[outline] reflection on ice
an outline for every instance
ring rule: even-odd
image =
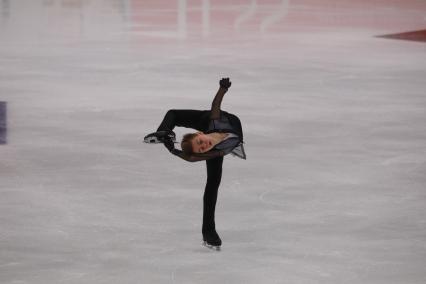
[[[392,1],[384,7],[381,0],[361,1],[324,1],[304,0],[300,1],[284,0],[268,1],[264,0],[230,1],[221,0],[217,1],[205,0],[196,1],[182,0],[171,1],[167,0],[150,1],[134,0],[106,0],[102,1],[80,0],[47,0],[41,1],[1,0],[1,16],[4,24],[0,28],[0,32],[7,33],[10,37],[22,35],[29,36],[33,35],[50,37],[60,35],[87,38],[114,38],[119,35],[155,39],[193,40],[220,36],[222,31],[235,37],[274,36],[289,32],[296,32],[328,29],[332,30],[348,27],[359,29],[372,28],[385,31],[394,31],[411,30],[417,25],[424,24],[424,13],[426,2],[400,1]],[[412,6],[412,10],[405,8]]]

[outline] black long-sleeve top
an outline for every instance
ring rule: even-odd
[[[236,137],[229,138],[221,142],[208,152],[204,153],[194,153],[190,155],[185,154],[183,151],[176,149],[172,151],[173,154],[187,161],[192,162],[206,160],[226,155],[233,152],[236,147],[240,146],[240,150],[233,153],[241,158],[245,159],[246,157],[242,146],[243,142],[243,135],[241,123],[237,116],[221,110],[221,103],[224,95],[228,90],[220,87],[212,103],[211,109],[209,113],[209,123],[205,133],[219,132],[226,133],[233,133]]]

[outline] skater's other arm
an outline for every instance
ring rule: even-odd
[[[186,161],[191,162],[203,161],[225,155],[224,151],[217,150],[211,151],[204,153],[200,153],[186,154],[182,151],[177,149],[175,149],[173,141],[167,139],[164,143],[165,147],[169,150],[170,153],[181,158]]]
[[[222,78],[220,81],[220,87],[216,94],[214,99],[212,103],[211,110],[210,119],[213,120],[218,119],[220,118],[221,104],[223,98],[225,94],[228,90],[231,85],[231,83],[228,78]]]
[[[224,156],[224,152],[222,151],[211,151],[204,153],[198,153],[190,155],[185,154],[183,151],[175,149],[175,150],[171,152],[173,154],[181,158],[186,161],[191,162],[195,162],[207,160],[218,157],[223,156]]]

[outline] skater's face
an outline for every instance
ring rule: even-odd
[[[194,153],[204,153],[208,151],[213,148],[213,141],[211,137],[201,132],[198,132],[196,136],[192,139],[192,145]]]

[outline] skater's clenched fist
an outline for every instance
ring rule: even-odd
[[[232,83],[230,82],[229,78],[222,78],[219,83],[220,83],[220,87],[226,89],[226,90],[229,89]]]

